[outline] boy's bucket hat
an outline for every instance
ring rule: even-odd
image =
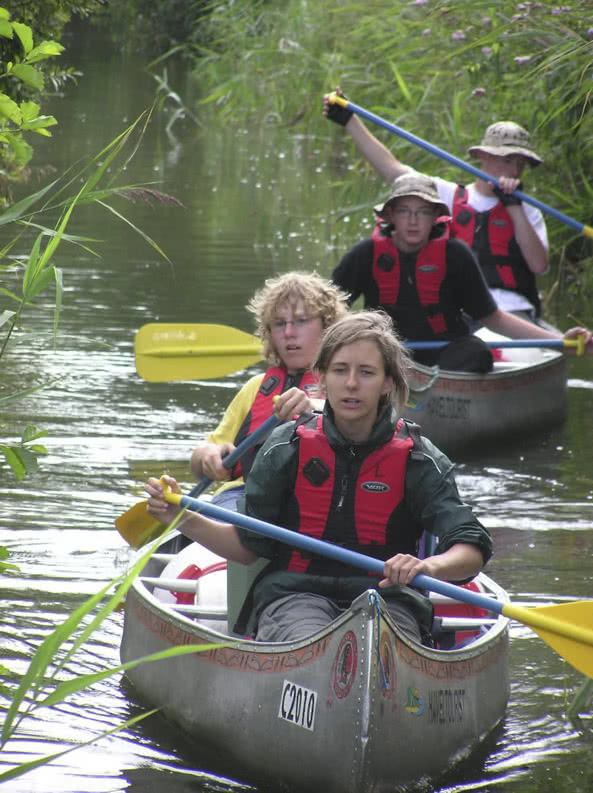
[[[481,152],[497,156],[505,156],[511,154],[518,154],[524,156],[532,167],[540,165],[543,161],[531,147],[529,132],[514,122],[506,121],[494,123],[487,127],[483,139],[479,145],[470,147],[467,151],[473,156],[478,156]]]

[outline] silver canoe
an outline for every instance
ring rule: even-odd
[[[453,649],[429,649],[407,639],[387,615],[377,594],[371,591],[360,596],[348,611],[323,631],[301,642],[265,644],[238,638],[228,633],[226,612],[216,597],[213,604],[201,578],[194,604],[164,603],[162,590],[196,590],[196,581],[169,580],[177,537],[165,543],[149,561],[127,596],[121,654],[124,663],[170,647],[192,643],[227,642],[223,647],[154,663],[141,664],[126,673],[143,701],[158,708],[198,742],[202,756],[211,756],[216,767],[207,769],[245,783],[274,785],[273,789],[322,790],[326,793],[378,793],[437,777],[474,750],[503,717],[508,697],[508,620],[503,617],[444,617],[445,635],[466,639]],[[485,575],[478,577],[483,592],[507,602],[506,593]],[[445,614],[460,607],[440,604],[436,608]],[[471,624],[471,637],[459,631]]]
[[[493,372],[484,375],[436,370],[414,363],[410,377],[410,397],[403,415],[421,426],[422,433],[449,455],[462,449],[492,441],[507,442],[561,422],[565,419],[567,408],[567,370],[565,356],[561,353],[551,349],[532,348],[528,350],[504,350],[506,361],[495,362]]]

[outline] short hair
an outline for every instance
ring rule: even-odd
[[[386,376],[393,377],[394,388],[383,404],[391,401],[399,414],[405,405],[409,395],[408,372],[410,365],[410,357],[394,328],[391,318],[383,311],[366,310],[351,313],[327,329],[324,334],[318,356],[313,368],[321,374],[326,374],[333,358],[340,348],[361,341],[372,341],[377,345],[382,357]]]
[[[347,313],[347,294],[328,280],[313,272],[292,271],[266,280],[263,287],[257,290],[247,305],[247,310],[255,315],[257,326],[256,332],[262,341],[264,359],[269,363],[278,365],[282,363],[277,353],[272,339],[271,328],[272,323],[277,317],[277,313],[281,306],[288,305],[294,310],[299,300],[302,300],[306,311],[321,318],[324,330]]]

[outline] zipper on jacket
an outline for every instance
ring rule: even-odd
[[[344,474],[341,479],[340,488],[340,495],[338,503],[336,509],[338,512],[342,509],[347,491],[348,487],[348,475]]]
[[[340,512],[343,506],[347,493],[348,489],[349,477],[349,472],[342,475],[340,483],[340,493],[338,502],[336,507],[336,511]],[[356,454],[353,448],[349,447],[348,451],[351,458],[348,465],[348,469],[350,469],[353,457],[356,458]]]

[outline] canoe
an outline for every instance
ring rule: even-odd
[[[403,415],[421,426],[422,433],[448,454],[494,442],[512,443],[515,437],[523,437],[565,421],[567,409],[567,368],[565,356],[556,350],[539,348],[501,350],[502,360],[495,361],[493,371],[484,375],[440,370],[414,363],[410,375],[410,396]]]
[[[235,564],[226,575],[224,561],[194,543],[180,551],[184,538],[174,534],[152,555],[127,595],[121,651],[124,663],[179,644],[223,642],[221,647],[153,663],[140,664],[126,673],[141,701],[158,708],[192,738],[212,767],[204,769],[247,784],[272,785],[274,790],[322,790],[326,793],[392,793],[399,786],[435,779],[474,751],[504,716],[508,695],[508,621],[437,596],[435,603],[440,627],[437,649],[421,646],[401,633],[373,589],[359,596],[348,610],[324,630],[299,642],[262,643],[231,634],[225,587],[233,588]],[[507,603],[507,593],[482,573],[470,586]]]

